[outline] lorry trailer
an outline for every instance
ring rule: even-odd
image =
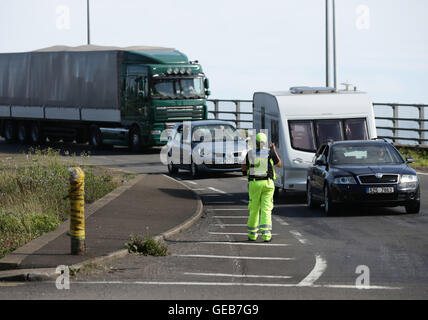
[[[117,145],[128,146],[135,153],[145,147],[164,145],[168,141],[161,139],[162,131],[173,128],[177,122],[207,119],[206,98],[209,94],[209,83],[198,61],[189,61],[186,55],[173,48],[139,46],[127,47],[114,47],[86,45],[76,47],[56,46],[29,52],[0,54],[0,134],[8,142],[30,143],[36,145],[43,144],[46,140],[83,143],[88,142],[97,148],[107,145]]]

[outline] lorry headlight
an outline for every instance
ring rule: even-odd
[[[417,175],[401,175],[399,184],[398,185],[398,190],[404,191],[405,190],[414,190],[417,188],[418,184],[418,179]]]
[[[338,177],[333,180],[334,185],[335,184],[342,185],[356,184],[356,183],[355,179],[351,176],[346,176],[342,177]]]

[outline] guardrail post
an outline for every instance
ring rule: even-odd
[[[396,140],[398,132],[398,120],[396,120],[398,117],[398,106],[396,105],[391,105],[391,106],[393,110],[393,119],[394,117],[393,124],[393,139],[392,139],[395,144]]]
[[[235,100],[234,103],[235,101],[236,111],[236,127],[239,128],[240,128],[241,112],[241,105],[239,100]]]
[[[219,100],[213,100],[214,104],[214,115],[215,119],[219,119]]]
[[[419,131],[419,145],[424,145],[425,133],[423,130],[425,129],[425,121],[421,121],[425,119],[425,117],[424,106],[418,106],[419,112],[419,120],[420,118],[419,124],[419,128],[421,131]]]
[[[70,186],[69,195],[71,211],[70,220],[71,251],[71,255],[83,255],[85,252],[85,227],[84,204],[84,181],[85,175],[82,169],[78,167],[73,168],[69,168],[70,178]]]

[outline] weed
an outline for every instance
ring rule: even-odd
[[[144,237],[136,236],[131,236],[130,242],[126,243],[125,246],[129,253],[144,255],[159,256],[168,256],[168,249],[166,244],[161,240],[156,240],[151,236]]]

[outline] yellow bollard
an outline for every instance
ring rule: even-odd
[[[84,204],[84,181],[85,175],[82,169],[78,167],[73,168],[69,168],[70,178],[70,189],[69,194],[71,210],[70,223],[71,247],[71,255],[83,255],[85,252],[85,227]]]

